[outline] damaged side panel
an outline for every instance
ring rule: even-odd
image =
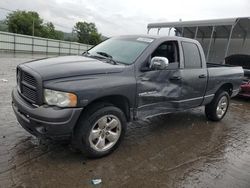
[[[141,117],[150,116],[158,114],[172,112],[178,110],[178,105],[177,101],[181,98],[181,79],[176,79],[181,77],[179,68],[175,70],[164,70],[150,71],[142,73],[138,78],[137,84],[138,88],[138,109],[137,114],[139,118]]]

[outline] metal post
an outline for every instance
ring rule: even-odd
[[[14,34],[14,53],[16,53],[16,34]]]
[[[242,50],[243,50],[247,36],[247,30],[242,27],[240,23],[237,22],[239,22],[238,19],[235,25],[238,23],[239,28],[243,31],[244,35],[242,43]]]
[[[69,56],[71,53],[71,43],[73,42],[69,42]]]
[[[34,17],[33,19],[32,23],[33,21],[32,26],[32,36],[34,36]]]
[[[182,27],[181,35],[183,38],[184,32],[184,27]]]
[[[48,38],[46,41],[46,54],[48,57],[48,46],[49,48],[48,43]]]
[[[198,38],[197,37],[198,31],[198,25],[196,28],[194,39]]]
[[[79,42],[78,51],[78,56],[80,53],[80,44]]]
[[[59,55],[61,55],[61,41],[59,41]]]
[[[168,36],[170,36],[170,34],[172,27],[169,28]]]
[[[229,47],[231,40],[232,33],[234,28],[234,25],[232,25],[229,36],[227,45],[224,58],[226,58],[228,53]]]
[[[32,54],[34,54],[34,35],[32,38]]]
[[[148,28],[147,33],[148,34],[149,34],[150,28]]]
[[[159,35],[159,32],[161,28],[158,28],[157,35]]]
[[[245,44],[246,38],[245,36],[243,39],[242,46],[242,51],[243,49]]]
[[[212,29],[212,30],[209,44],[207,53],[206,60],[208,62],[209,55],[212,42],[213,34],[215,29],[214,25]]]

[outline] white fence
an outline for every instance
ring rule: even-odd
[[[73,42],[57,40],[50,39],[17,34],[13,33],[3,32],[0,31],[0,51],[20,52],[27,53],[35,53],[56,54],[60,54],[58,55],[65,54],[80,54],[82,53],[91,47],[91,45],[84,44]]]

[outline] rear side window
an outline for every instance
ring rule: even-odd
[[[200,53],[197,45],[193,43],[187,42],[182,42],[182,44],[184,55],[185,68],[200,68],[202,67]]]

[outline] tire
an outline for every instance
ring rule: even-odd
[[[214,121],[219,121],[223,119],[227,112],[229,105],[230,100],[230,96],[229,96],[228,92],[222,90],[218,92],[217,92],[214,98],[211,103],[205,106],[205,113],[208,119]]]
[[[82,152],[86,157],[93,158],[99,158],[107,155],[111,153],[118,147],[124,136],[126,131],[127,123],[126,118],[123,112],[118,108],[110,104],[103,103],[95,104],[95,105],[83,112],[83,114],[80,118],[75,129],[72,140],[73,146]]]

